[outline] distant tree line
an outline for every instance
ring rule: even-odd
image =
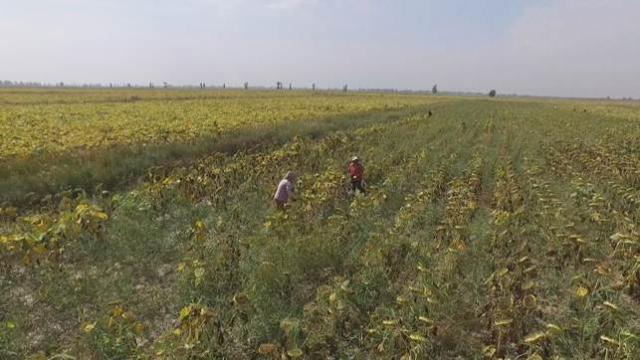
[[[53,86],[49,84],[45,84],[38,82],[15,82],[8,80],[2,80],[4,81],[0,81],[0,87],[26,87],[35,88],[51,86]]]
[[[0,80],[0,88],[95,88],[99,89],[104,88],[144,88],[155,89],[156,85],[152,82],[147,85],[143,85],[131,83],[109,83],[105,84],[99,83],[69,84],[62,82],[50,83],[27,81],[22,81]],[[428,94],[437,95],[441,93],[436,84],[429,90],[406,90],[390,88],[359,88],[353,91],[362,92],[394,93],[403,94]],[[166,89],[172,88],[181,89],[222,89],[233,88],[224,83],[220,85],[209,85],[204,82],[192,85],[172,85],[165,81],[160,86]],[[492,97],[498,96],[496,89],[492,89],[488,93],[466,92],[460,92],[448,91],[443,94],[462,96],[477,96],[482,95]],[[347,83],[340,88],[326,88],[325,90],[346,92],[350,90]],[[249,91],[249,82],[243,82],[239,88]],[[279,80],[276,84],[276,89],[280,90],[284,89],[284,83]],[[637,100],[632,97],[622,97],[617,100],[632,101]],[[512,94],[502,94],[501,97],[515,97],[524,95]],[[318,90],[316,83],[312,83],[310,88],[313,92]],[[259,86],[255,86],[251,89],[267,89],[270,87]],[[293,91],[293,83],[288,83],[288,89]],[[616,100],[615,98],[605,97],[605,99]]]

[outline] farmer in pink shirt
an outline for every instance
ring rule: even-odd
[[[297,178],[295,174],[290,170],[286,175],[284,179],[282,179],[278,185],[276,192],[274,196],[274,200],[277,208],[284,211],[285,207],[289,200],[292,196],[294,191],[294,184]]]

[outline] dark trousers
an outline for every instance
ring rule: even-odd
[[[362,185],[362,181],[352,181],[352,189],[354,193],[357,191],[359,191],[364,194],[366,194],[366,192],[364,186]]]
[[[274,199],[275,204],[277,209],[281,211],[286,211],[286,203],[278,200],[276,199]]]

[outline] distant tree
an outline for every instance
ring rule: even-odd
[[[292,90],[292,83],[289,83],[289,90]]]
[[[438,92],[437,84],[435,84],[432,89],[432,94],[436,95]]]
[[[492,89],[489,93],[489,97],[495,97],[497,94],[496,90]]]
[[[249,84],[250,83],[246,82],[244,84],[244,89],[247,90],[248,90],[249,86]]]
[[[347,92],[348,90],[348,86],[346,83],[343,87],[343,92]]]
[[[312,85],[312,91],[315,91],[316,89],[316,85],[314,82]]]

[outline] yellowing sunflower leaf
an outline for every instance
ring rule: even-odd
[[[576,289],[575,293],[578,298],[582,298],[586,297],[589,293],[588,289],[582,286],[580,286]]]
[[[85,325],[84,324],[83,331],[88,334],[92,332],[95,328],[96,324],[96,322],[92,322],[94,323],[89,323]]]
[[[524,340],[525,343],[535,343],[545,338],[546,336],[547,335],[543,332],[536,332],[525,337]]]

